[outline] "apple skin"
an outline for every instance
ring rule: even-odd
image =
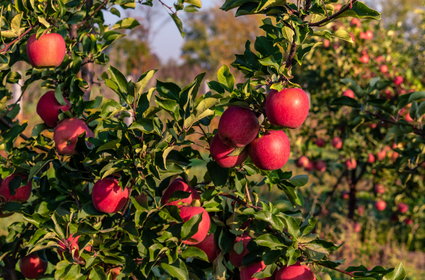
[[[54,130],[54,140],[57,152],[64,155],[72,155],[78,152],[75,150],[78,139],[78,137],[84,133],[86,134],[86,137],[93,137],[94,135],[93,133],[83,120],[75,118],[69,118],[71,119],[66,119],[59,123]]]
[[[106,213],[115,213],[123,209],[127,202],[129,198],[129,189],[127,188],[123,189],[119,184],[118,180],[114,178],[106,178],[98,181],[94,184],[92,192],[92,201],[94,206],[98,211]]]
[[[367,162],[370,163],[374,163],[375,161],[375,156],[371,153],[368,154],[368,158]]]
[[[315,144],[319,147],[324,147],[326,145],[326,141],[322,138],[317,138],[315,142]]]
[[[354,18],[350,21],[350,25],[353,27],[359,27],[361,26],[361,22],[358,18]]]
[[[344,191],[342,194],[342,198],[345,200],[348,200],[350,196],[348,192]]]
[[[345,164],[348,170],[352,170],[356,169],[357,165],[357,163],[356,159],[352,158],[347,160],[346,160]]]
[[[266,266],[264,262],[262,261],[260,262],[254,263],[240,268],[240,280],[271,280],[271,277],[264,278],[258,279],[260,278],[254,278],[253,275],[254,274],[263,270]]]
[[[254,140],[249,146],[249,154],[252,160],[257,167],[261,169],[268,170],[274,170],[282,168],[287,162],[289,158],[290,152],[290,144],[289,140],[287,136],[283,131],[269,130],[262,136]]]
[[[305,167],[309,166],[310,162],[309,158],[305,156],[301,156],[297,161],[296,163],[297,167],[307,168]]]
[[[229,253],[229,261],[234,265],[232,266],[238,267],[242,266],[242,261],[244,256],[246,256],[249,252],[248,247],[247,249],[248,244],[252,239],[249,235],[245,233],[245,234],[236,237],[234,241],[234,245],[235,244],[239,242],[242,242],[243,247],[243,251],[239,254],[235,251],[233,247],[232,246],[232,250]]]
[[[224,168],[231,168],[242,164],[246,159],[248,155],[248,151],[244,150],[238,155],[231,156],[230,154],[235,151],[235,148],[227,145],[222,141],[218,135],[215,135],[211,141],[210,148],[210,152],[212,157],[217,163],[219,165]]]
[[[58,118],[60,111],[68,111],[71,107],[69,101],[65,99],[66,105],[62,105],[56,100],[54,91],[49,91],[40,98],[36,109],[37,113],[47,126],[51,127],[55,127],[57,124],[59,119]]]
[[[396,76],[393,81],[396,86],[398,86],[402,84],[404,82],[404,78],[401,76]]]
[[[327,168],[327,166],[326,162],[322,160],[319,160],[314,163],[314,167],[317,171],[321,172],[325,172]]]
[[[398,213],[399,212],[403,214],[407,212],[408,212],[409,208],[409,206],[407,204],[403,203],[399,203],[397,206]]]
[[[348,89],[343,92],[343,96],[349,97],[350,98],[355,99],[355,95],[354,91],[350,90],[352,89]]]
[[[31,279],[35,279],[39,277],[44,274],[47,268],[47,262],[46,262],[42,259],[36,253],[32,253],[32,254],[26,256],[20,259],[19,265],[20,267],[21,273],[27,278]]]
[[[218,127],[218,134],[220,138],[223,142],[229,146],[236,147],[243,147],[247,145],[255,139],[258,134],[260,127],[258,119],[254,113],[249,109],[241,107],[235,106],[231,106],[225,110],[220,119]]]
[[[181,207],[185,205],[191,205],[194,200],[198,200],[201,198],[200,197],[197,191],[186,183],[181,179],[180,178],[173,181],[164,192],[161,199],[161,203],[165,205],[174,205],[178,207]],[[176,191],[181,191],[191,193],[188,197],[168,202],[172,196]]]
[[[211,233],[201,242],[197,244],[193,245],[196,247],[204,251],[208,257],[209,262],[212,263],[220,253],[220,250],[217,243],[215,239],[215,234]]]
[[[377,153],[377,157],[378,161],[381,161],[385,159],[387,154],[387,151],[384,149],[383,149]]]
[[[376,194],[384,194],[385,192],[385,186],[382,184],[377,184],[374,186],[374,190]]]
[[[360,62],[364,64],[370,63],[369,62],[370,58],[369,57],[367,54],[363,54],[359,59]]]
[[[31,195],[32,185],[31,181],[26,184],[15,189],[15,194],[13,195],[11,194],[10,189],[10,184],[13,179],[17,177],[21,177],[22,181],[26,181],[26,177],[22,175],[16,174],[12,174],[7,177],[1,182],[0,187],[0,197],[6,201],[25,202],[29,199]]]
[[[361,232],[362,227],[361,224],[356,222],[355,224],[354,222],[353,229],[356,234],[357,233]]]
[[[331,142],[333,147],[337,149],[341,149],[343,147],[343,143],[341,138],[337,137],[335,137],[331,140],[333,141]]]
[[[408,218],[407,217],[404,221],[405,224],[408,225],[413,225],[414,221],[412,219]]]
[[[384,211],[387,205],[385,201],[381,200],[377,200],[379,201],[376,201],[375,206],[375,208],[379,211]]]
[[[65,41],[61,35],[56,33],[48,33],[50,34],[45,34],[40,37],[36,40],[36,35],[32,35],[29,39],[26,47],[27,55],[31,64],[35,67],[56,67],[60,65],[63,61],[66,53],[66,46]]]
[[[301,126],[307,118],[309,111],[310,107],[310,103],[308,95],[300,88],[287,88],[289,89],[284,89],[279,92],[272,90],[266,98],[265,106],[265,110],[267,118],[272,124],[285,127],[293,128],[297,128]]]
[[[384,74],[388,72],[388,66],[384,64],[385,65],[381,65],[379,69],[380,69],[380,72]]]
[[[283,267],[279,270],[277,272],[275,275],[274,280],[316,280],[316,278],[312,271],[307,266],[303,265],[296,263],[298,264],[290,265],[292,266]]]
[[[183,240],[182,243],[189,245],[195,245],[200,243],[207,237],[211,224],[210,217],[207,211],[202,207],[201,207],[184,206],[180,208],[180,216],[183,221],[186,222],[191,219],[194,215],[202,214],[201,220],[198,225],[198,231],[188,239],[187,240]]]

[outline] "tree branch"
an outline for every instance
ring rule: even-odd
[[[350,272],[345,271],[337,268],[332,268],[324,265],[320,263],[315,263],[317,264],[324,267],[338,272],[344,274],[351,276],[349,277],[354,277],[354,274]]]
[[[317,22],[309,23],[309,26],[313,27],[314,26],[321,26],[327,23],[333,19],[337,17],[346,11],[352,9],[353,4],[357,2],[357,0],[349,0],[351,1],[344,6],[337,12],[329,16],[324,19]]]
[[[400,123],[395,120],[392,120],[384,118],[382,115],[370,112],[371,111],[366,111],[367,114],[369,114],[383,122],[395,125],[402,125],[411,127],[414,133],[420,136],[425,137],[425,130],[415,126],[409,123]]]
[[[32,31],[35,26],[30,26],[29,28],[15,39],[7,44],[1,49],[0,50],[0,54],[4,54],[9,50],[12,45],[18,42],[24,37],[31,31]]]

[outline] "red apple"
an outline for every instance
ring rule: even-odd
[[[62,62],[65,56],[66,52],[66,46],[65,42],[63,38],[60,34],[54,33],[48,33],[50,34],[45,34],[36,39],[36,35],[32,35],[29,39],[27,43],[26,49],[29,60],[31,64],[35,67],[55,67],[59,66]]]
[[[364,64],[370,63],[369,62],[370,58],[369,57],[367,54],[363,54],[359,59],[360,62]]]
[[[121,272],[122,268],[120,267],[117,267],[110,269],[108,274],[111,275],[111,280],[116,280],[118,276]]]
[[[371,153],[369,153],[368,156],[368,161],[367,159],[368,163],[374,163],[375,161],[375,156]]]
[[[361,232],[361,229],[362,227],[360,223],[355,222],[353,226],[353,229],[355,233],[357,233]]]
[[[243,150],[237,155],[231,155],[235,152],[235,148],[226,145],[216,134],[211,141],[210,148],[210,152],[212,157],[217,163],[219,165],[224,168],[231,168],[242,164],[246,159],[248,155],[247,151]]]
[[[346,160],[345,164],[348,170],[352,170],[356,169],[357,165],[357,163],[356,159],[352,158],[347,160]]]
[[[180,178],[173,181],[164,192],[161,199],[162,204],[169,205],[174,205],[180,207],[184,206],[185,205],[191,205],[194,200],[196,200],[200,199],[200,197],[197,191],[186,183],[181,179]],[[169,201],[170,199],[176,191],[180,191],[190,193],[188,197],[179,199],[173,201]]]
[[[326,143],[324,139],[322,138],[317,138],[315,142],[315,144],[319,147],[324,147]]]
[[[412,219],[408,218],[407,217],[404,221],[405,224],[408,225],[413,225],[414,221]]]
[[[58,153],[66,155],[71,155],[76,153],[76,145],[79,137],[85,133],[86,137],[93,137],[94,135],[93,133],[83,120],[75,118],[66,119],[59,123],[56,127],[54,131],[54,140]]]
[[[384,90],[385,97],[388,99],[391,99],[393,96],[393,94],[391,90],[389,89],[385,89],[387,90]]]
[[[341,138],[337,137],[335,137],[331,140],[333,141],[331,142],[333,147],[337,149],[341,149],[343,147],[343,143]]]
[[[208,212],[202,207],[201,207],[184,206],[180,208],[180,216],[183,221],[186,222],[196,215],[201,214],[201,220],[198,225],[198,229],[197,232],[188,239],[182,241],[182,243],[189,245],[193,245],[201,243],[207,236],[211,225],[210,218]]]
[[[350,22],[350,25],[353,27],[360,27],[361,25],[361,21],[357,18],[352,18]]]
[[[290,145],[289,140],[287,136],[283,131],[269,130],[263,135],[253,141],[249,146],[249,154],[252,160],[257,167],[266,170],[274,170],[282,168],[285,165],[289,158],[290,152]]]
[[[360,34],[360,38],[364,40],[372,40],[374,37],[374,35],[372,31],[370,30],[366,30],[368,31],[362,32]]]
[[[247,145],[256,138],[260,127],[258,119],[254,113],[249,109],[241,107],[235,106],[230,106],[222,115],[219,122],[218,129],[218,134],[221,140],[226,144],[230,146],[237,147],[243,147]]]
[[[398,86],[402,84],[404,82],[404,78],[401,76],[396,76],[393,81],[396,86]]]
[[[31,254],[26,256],[20,259],[19,265],[21,272],[26,278],[33,279],[39,278],[40,276],[44,274],[47,268],[47,262],[40,258],[37,253],[33,253]]]
[[[26,176],[25,176],[18,174],[12,174],[7,177],[1,182],[0,187],[0,198],[4,199],[4,201],[10,201],[25,202],[28,200],[31,195],[32,185],[31,181],[28,182]],[[21,186],[16,189],[15,189],[13,194],[11,193],[10,184],[14,179],[20,177],[22,182],[26,182],[26,185]]]
[[[301,126],[307,118],[310,107],[310,103],[308,95],[300,88],[287,88],[289,89],[284,89],[279,92],[272,90],[266,98],[265,107],[266,115],[271,124],[286,127],[293,128],[297,128]]]
[[[244,256],[246,256],[249,252],[248,247],[247,249],[248,243],[253,239],[246,233],[244,234],[235,238],[234,244],[241,242],[242,244],[243,249],[241,253],[239,254],[235,251],[234,246],[232,249],[229,254],[229,261],[234,265],[232,266],[238,267],[242,266],[242,261]]]
[[[342,193],[342,197],[344,200],[348,200],[350,196],[348,192],[344,191]]]
[[[92,192],[92,201],[94,206],[98,211],[106,213],[115,213],[123,209],[127,202],[129,198],[129,189],[127,188],[123,189],[119,184],[118,180],[114,178],[106,178],[98,181],[94,184]]]
[[[350,98],[355,99],[355,95],[354,91],[350,90],[352,89],[348,89],[343,92],[343,96],[349,97]]]
[[[384,160],[387,154],[387,151],[384,149],[383,149],[377,153],[377,157],[378,161],[380,161]]]
[[[220,250],[216,241],[213,233],[211,233],[201,242],[193,246],[197,247],[205,252],[208,257],[209,262],[212,263],[220,253]]]
[[[326,162],[322,160],[319,160],[314,163],[314,165],[315,169],[320,172],[325,172],[327,167],[327,166]]]
[[[374,187],[375,193],[380,194],[384,194],[385,192],[385,186],[382,184],[376,184]]]
[[[408,212],[409,208],[410,207],[406,204],[404,203],[400,203],[397,205],[397,209],[399,212],[404,214],[404,213]]]
[[[276,280],[316,280],[316,278],[312,271],[306,266],[298,263],[293,265],[285,267],[284,267],[277,271],[274,278]]]
[[[59,119],[58,116],[61,111],[67,111],[70,109],[70,105],[69,101],[65,99],[66,105],[62,105],[56,100],[54,91],[49,91],[40,98],[36,109],[37,113],[45,123],[48,127],[55,127],[57,124]]]
[[[327,39],[325,39],[324,38],[323,43],[324,48],[329,48],[330,46],[330,41]]]
[[[386,207],[386,205],[387,205],[385,201],[381,200],[378,200],[377,202],[376,200],[375,207],[378,211],[384,211]]]
[[[255,263],[240,268],[240,280],[270,280],[271,278],[272,277],[262,278],[261,279],[253,277],[254,274],[262,271],[266,266],[263,261]]]
[[[296,163],[297,167],[298,167],[302,168],[300,167],[307,168],[305,167],[309,166],[310,161],[308,157],[304,156],[301,156],[297,161]]]
[[[61,258],[63,258],[63,254],[66,250],[67,251],[72,255],[75,260],[82,261],[82,258],[80,257],[78,241],[80,237],[79,235],[77,236],[72,235],[74,234],[70,234],[68,238],[64,240],[59,241],[58,244],[59,247],[57,251]],[[90,252],[93,248],[89,245],[83,249],[83,251],[85,250]]]
[[[389,70],[387,65],[383,64],[385,65],[381,65],[380,68],[380,72],[384,74],[388,72],[388,70]]]
[[[359,205],[361,206],[358,206],[357,211],[360,216],[363,216],[365,212],[365,207],[363,205]]]
[[[385,57],[381,55],[381,56],[376,57],[375,61],[378,63],[381,63],[385,61]]]

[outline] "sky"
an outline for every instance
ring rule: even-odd
[[[151,46],[154,53],[158,55],[162,62],[166,62],[172,58],[178,61],[181,53],[181,47],[183,43],[183,39],[173,21],[169,15],[168,17],[167,10],[163,7],[158,4],[158,15],[157,20],[154,21],[154,27],[155,33],[152,39]],[[112,24],[121,19],[116,16],[109,13],[105,13],[105,20],[107,24]],[[201,10],[204,10],[214,5],[218,1],[212,0],[202,0],[202,6]],[[182,20],[184,25],[184,16],[190,16],[190,13],[179,12],[179,15]],[[172,5],[174,1],[170,0],[164,0],[164,3]],[[155,3],[159,3],[156,0]],[[122,15],[125,13],[121,13]]]

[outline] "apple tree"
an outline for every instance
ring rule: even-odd
[[[41,278],[54,279],[290,279],[299,274],[304,279],[314,279],[327,270],[337,271],[348,278],[363,279],[405,279],[405,272],[401,265],[394,269],[357,267],[340,268],[341,262],[330,256],[339,246],[316,236],[314,229],[317,221],[303,205],[304,200],[299,188],[307,183],[308,176],[284,170],[294,139],[308,116],[310,105],[308,94],[293,81],[292,66],[300,64],[317,44],[310,41],[312,36],[342,37],[340,33],[324,26],[338,18],[346,17],[378,19],[380,15],[360,1],[350,0],[336,9],[333,1],[310,0],[293,2],[265,0],[225,1],[221,9],[227,11],[236,9],[236,16],[259,14],[264,16],[261,27],[264,33],[252,42],[246,41],[244,54],[237,54],[233,65],[245,78],[237,84],[228,66],[222,66],[217,73],[217,79],[209,82],[209,92],[198,92],[205,74],[198,74],[190,84],[183,86],[154,79],[156,70],[149,70],[134,80],[127,80],[126,75],[108,63],[107,48],[139,23],[133,18],[124,18],[111,27],[104,24],[102,10],[121,15],[117,7],[132,9],[138,4],[151,5],[156,1],[114,0],[94,1],[47,1],[17,0],[0,2],[2,27],[0,113],[0,142],[7,155],[1,158],[0,173],[3,179],[0,188],[2,216],[18,215],[19,219],[8,227],[7,235],[0,237],[0,265],[3,279]],[[30,135],[25,134],[26,123],[14,119],[21,108],[18,103],[6,103],[11,95],[10,86],[17,83],[21,76],[13,67],[22,60],[28,62],[21,91],[29,95],[28,86],[37,84],[47,91],[37,103],[37,112],[43,122],[33,128]],[[198,0],[179,0],[171,6],[159,0],[182,32],[181,11],[193,12],[202,4]],[[281,192],[280,203],[265,200],[259,195],[261,186]],[[117,94],[115,99],[104,98],[105,87]],[[101,75],[96,75],[96,67],[103,69]]]
[[[385,31],[378,25],[352,18],[350,22],[331,23],[330,27],[341,34],[347,34],[342,38],[321,38],[313,41],[321,44],[316,50],[321,56],[312,56],[296,76],[298,82],[306,87],[312,97],[312,113],[317,117],[310,117],[310,125],[304,127],[298,147],[299,156],[298,165],[306,169],[316,178],[314,189],[321,193],[321,214],[344,213],[350,219],[355,221],[356,231],[360,231],[359,223],[365,224],[374,216],[374,225],[381,224],[380,230],[385,233],[389,227],[396,228],[401,242],[420,242],[414,247],[421,248],[420,240],[423,233],[419,226],[424,220],[424,209],[418,201],[423,200],[424,154],[424,140],[425,132],[423,125],[425,102],[425,93],[420,74],[415,66],[417,50],[402,39],[401,30],[395,29]]]

